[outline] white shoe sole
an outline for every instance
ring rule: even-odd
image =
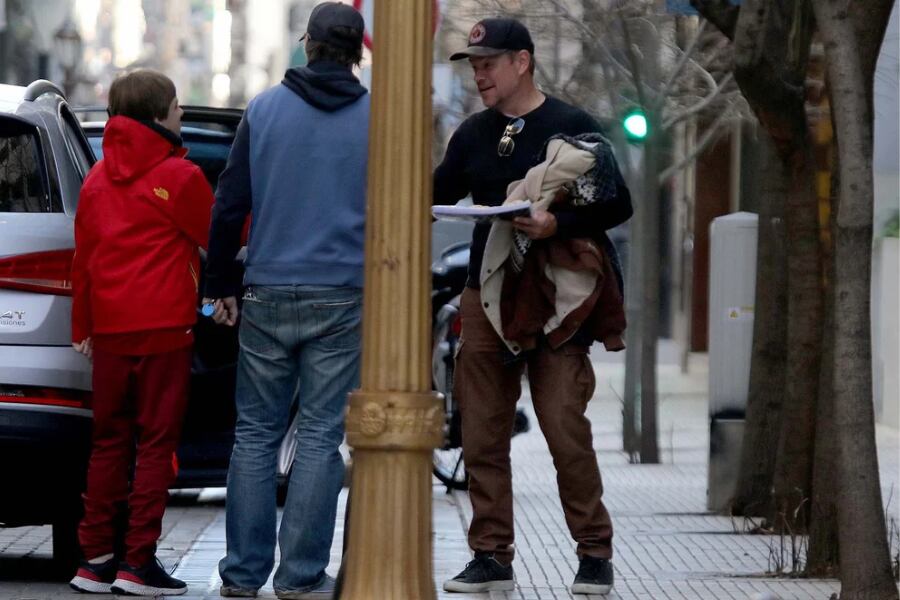
[[[80,592],[91,593],[111,593],[111,584],[92,580],[79,576],[75,576],[70,582],[70,587]]]
[[[443,585],[443,589],[448,592],[473,593],[497,591],[511,591],[515,590],[515,580],[503,580],[480,583],[468,583],[452,580],[446,580]]]
[[[572,594],[601,595],[607,595],[612,591],[613,585],[588,584],[582,583],[577,584],[573,584],[570,589]]]
[[[187,587],[178,589],[166,588],[158,588],[138,583],[124,579],[116,579],[111,586],[112,593],[135,595],[140,596],[167,596],[182,595],[186,593]]]

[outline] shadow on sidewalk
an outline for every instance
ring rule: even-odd
[[[70,565],[60,565],[48,555],[11,557],[0,556],[0,581],[7,582],[68,582],[75,572]]]

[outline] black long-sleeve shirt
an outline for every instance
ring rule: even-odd
[[[598,122],[586,112],[548,95],[539,107],[521,117],[526,122],[521,132],[513,136],[515,146],[511,156],[499,156],[497,147],[507,125],[514,120],[493,109],[488,109],[471,116],[460,125],[451,138],[444,158],[433,174],[433,204],[451,204],[471,193],[474,204],[493,206],[501,205],[507,197],[507,188],[510,183],[523,178],[528,170],[542,160],[541,153],[548,138],[560,133],[572,136],[584,133],[601,133]],[[621,174],[617,172],[617,201],[599,206],[595,204],[569,209],[554,209],[557,222],[557,237],[598,237],[605,231],[626,221],[632,214],[630,196]],[[474,227],[468,274],[467,286],[478,289],[483,255],[491,223],[479,223]]]

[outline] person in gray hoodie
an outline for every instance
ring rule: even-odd
[[[227,551],[219,566],[222,596],[254,597],[273,569],[276,534],[276,455],[290,421],[293,399],[298,397],[297,446],[278,538],[281,558],[272,583],[280,599],[331,598],[335,581],[325,572],[335,525],[337,498],[345,474],[339,448],[344,436],[343,420],[347,393],[358,385],[369,111],[369,95],[351,71],[361,61],[364,21],[356,9],[338,2],[326,2],[313,9],[305,37],[309,65],[288,70],[282,82],[251,100],[239,125],[227,165],[219,180],[211,226],[204,302],[213,305],[215,322],[234,326],[238,312],[234,262],[247,214],[251,216],[247,256],[244,267],[236,392],[237,423],[228,479],[226,515]]]

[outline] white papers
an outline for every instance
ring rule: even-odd
[[[529,201],[516,201],[497,206],[467,205],[436,205],[432,207],[432,213],[435,218],[446,220],[463,220],[486,221],[497,219],[510,219],[521,216],[529,216],[531,204]]]

